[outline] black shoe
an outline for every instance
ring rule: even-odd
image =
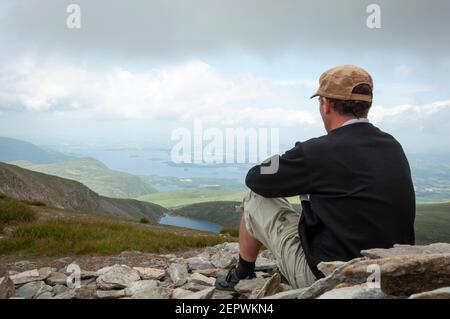
[[[239,279],[236,274],[236,268],[234,267],[230,269],[230,270],[226,276],[218,277],[215,282],[215,286],[218,290],[233,291],[236,285],[241,279]],[[241,278],[244,279],[251,279],[256,278],[256,275],[253,271],[253,273],[246,277],[247,278]]]

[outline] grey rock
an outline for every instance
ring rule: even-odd
[[[222,276],[226,276],[228,272],[228,270],[226,269],[222,269],[213,268],[209,269],[202,269],[196,270],[193,272],[201,274],[208,277],[212,277],[216,278]]]
[[[235,292],[225,291],[218,290],[216,289],[213,294],[211,298],[212,299],[234,299],[236,295],[236,293]]]
[[[310,286],[301,292],[298,297],[300,299],[313,299],[318,297],[323,294],[327,291],[334,289],[337,285],[342,283],[348,281],[354,285],[359,284],[366,282],[368,275],[366,267],[364,275],[355,276],[354,278],[348,277],[343,270],[353,265],[364,261],[366,258],[357,258],[348,262],[337,268],[329,276],[320,279],[315,282]]]
[[[215,290],[215,288],[213,287],[212,287],[196,292],[190,294],[182,297],[178,299],[211,299]]]
[[[82,285],[80,286],[86,286],[96,282],[96,278],[94,277],[91,278],[82,280],[81,280],[80,284]]]
[[[108,270],[102,274],[97,278],[97,284],[100,289],[107,290],[119,289],[128,287],[134,282],[140,280],[140,276],[137,271],[125,265],[114,265]]]
[[[299,288],[301,289],[290,290],[283,292],[278,293],[274,295],[262,298],[263,299],[296,299],[304,292],[306,288]]]
[[[358,285],[347,287],[330,290],[318,297],[318,299],[390,299],[394,297],[389,296],[384,293],[378,288],[369,288],[364,284],[362,285]]]
[[[159,287],[149,290],[145,290],[135,294],[130,298],[137,299],[170,299],[172,294],[172,289],[168,288]]]
[[[195,270],[208,269],[213,268],[213,266],[209,260],[209,259],[204,257],[198,256],[194,257],[193,257],[186,259],[187,264],[188,262],[189,267],[191,270]]]
[[[0,299],[7,299],[14,296],[15,294],[15,289],[14,282],[8,277],[1,277],[0,280]]]
[[[249,299],[258,299],[273,295],[281,291],[281,286],[280,288],[281,280],[281,276],[278,272],[265,282],[261,289],[255,289]]]
[[[341,266],[345,264],[345,262],[339,261],[334,261],[330,262],[322,262],[317,265],[318,270],[319,270],[326,276],[330,275],[332,272]]]
[[[223,250],[233,252],[237,254],[239,253],[240,247],[239,243],[237,242],[228,242],[224,243],[213,246],[213,249],[218,250]]]
[[[53,297],[53,287],[45,284],[45,285],[42,286],[36,294],[34,298],[39,299],[37,298],[43,294],[45,294],[50,293]]]
[[[175,299],[179,299],[192,293],[193,292],[182,288],[177,288],[173,290],[172,294],[172,298]]]
[[[450,299],[450,287],[445,287],[441,288],[430,291],[420,293],[411,295],[408,299]]]
[[[121,289],[123,290],[97,290],[96,294],[99,299],[116,299],[120,298],[125,297],[125,289]]]
[[[56,272],[56,268],[48,267],[43,267],[38,270],[39,273],[42,281],[43,279],[44,281],[54,272]]]
[[[79,287],[81,288],[74,289],[75,291],[75,296],[72,298],[77,299],[96,299],[98,298],[97,291],[97,286],[95,283],[87,285]]]
[[[70,289],[60,294],[55,295],[53,298],[54,299],[74,299],[76,296],[76,289]]]
[[[413,245],[415,246],[407,245],[394,245],[394,247],[389,249],[372,249],[360,251],[362,255],[367,257],[373,259],[404,256],[411,255],[419,255],[442,254],[450,254],[450,243],[435,243],[428,245]]]
[[[140,275],[141,279],[145,280],[156,279],[154,280],[159,280],[163,278],[166,274],[166,271],[162,269],[153,268],[145,267],[134,267],[135,270],[138,271],[139,275]]]
[[[293,290],[293,286],[292,288],[289,284],[281,283],[280,285],[281,291],[286,291]]]
[[[266,279],[260,278],[254,278],[256,279],[252,279],[240,280],[239,283],[234,287],[235,291],[241,294],[248,294],[252,293],[255,289],[261,289],[264,285],[266,281]]]
[[[214,252],[216,252],[217,251],[213,248],[215,247],[206,247],[202,252],[197,255],[197,257],[205,258],[205,259],[209,260],[209,259]]]
[[[234,252],[226,250],[220,250],[212,256],[210,260],[214,267],[224,269],[229,268],[234,265],[237,261],[237,259],[238,255]]]
[[[63,285],[67,284],[67,278],[68,278],[65,274],[57,272],[53,272],[46,278],[45,282],[48,284],[53,286],[58,284]]]
[[[36,299],[52,299],[53,295],[51,292],[45,292],[41,294],[36,297]]]
[[[137,281],[133,283],[127,288],[125,290],[125,295],[128,296],[132,296],[138,293],[145,292],[146,290],[150,290],[154,289],[158,287],[159,282],[155,280],[140,280],[142,281]]]
[[[272,276],[269,273],[260,271],[256,271],[255,273],[256,277],[265,278],[269,278]]]
[[[63,285],[55,285],[52,290],[55,295],[61,294],[69,290],[69,288],[67,286]]]
[[[108,271],[112,269],[112,266],[106,266],[108,267],[104,267],[98,270],[94,273],[95,277],[99,277],[104,274],[108,272]]]
[[[188,282],[192,282],[204,285],[214,286],[216,280],[215,278],[207,277],[201,274],[197,273],[193,273],[188,279]]]
[[[175,287],[178,287],[186,283],[188,275],[188,265],[184,263],[172,263],[167,270],[170,277]]]
[[[181,287],[181,288],[192,291],[194,292],[199,291],[206,289],[210,287],[210,285],[204,285],[193,282],[189,282],[187,283]]]
[[[172,259],[177,257],[176,255],[172,254],[162,254],[164,255],[160,255],[160,257],[168,259]]]
[[[381,288],[384,293],[397,296],[407,296],[425,291],[429,291],[440,288],[450,286],[450,254],[425,254],[421,255],[406,255],[376,259],[365,260],[346,267],[342,270],[341,276],[346,283],[351,283],[357,280],[367,280],[368,268],[371,265],[378,264],[381,272]]]
[[[43,286],[45,285],[44,281],[34,281],[25,284],[18,288],[16,292],[16,296],[25,298],[26,299],[31,299],[35,297]]]
[[[81,270],[80,277],[80,279],[85,280],[91,279],[96,277],[96,272],[92,271],[89,271]]]
[[[38,269],[33,269],[35,270],[31,270],[23,272],[10,276],[10,278],[14,283],[15,285],[24,284],[35,281],[41,281],[41,274],[40,276]]]
[[[450,286],[450,254],[423,254],[421,255],[405,255],[375,259],[358,258],[350,261],[339,267],[328,276],[315,282],[298,297],[302,299],[316,298],[339,285],[344,284],[352,286],[366,283],[369,274],[368,270],[368,266],[379,265],[381,273],[381,289],[386,295],[405,296],[429,290]]]

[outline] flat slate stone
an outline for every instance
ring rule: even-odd
[[[389,249],[373,249],[365,250],[361,251],[361,254],[366,257],[373,259],[392,257],[396,257],[410,255],[418,255],[441,254],[450,254],[450,243],[435,243],[428,245],[394,245],[394,247]]]
[[[411,295],[408,299],[450,299],[450,287],[445,287],[437,289],[430,291],[428,291]]]

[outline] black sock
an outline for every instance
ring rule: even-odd
[[[236,274],[239,279],[243,279],[247,277],[253,273],[255,269],[255,262],[249,262],[245,260],[240,256],[239,255],[239,260],[238,264],[236,268]]]

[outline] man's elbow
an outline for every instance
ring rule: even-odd
[[[249,172],[246,176],[245,181],[246,186],[250,189],[254,191],[254,187],[256,183],[255,184],[255,179],[253,175],[252,175],[250,171]]]

